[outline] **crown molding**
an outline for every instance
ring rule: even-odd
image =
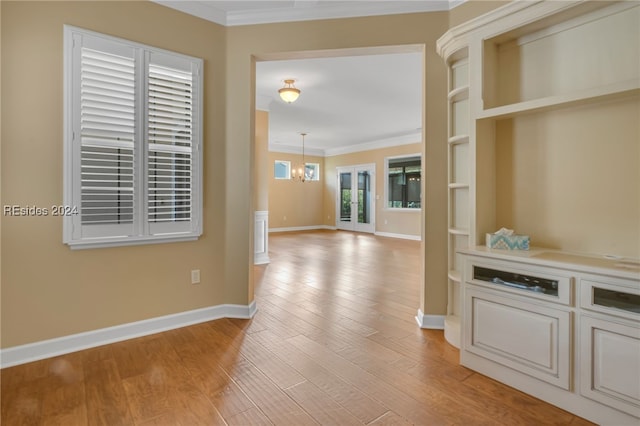
[[[372,150],[417,143],[421,143],[422,139],[422,133],[420,132],[388,138],[376,140],[364,143],[350,145],[336,148],[332,148],[325,150],[325,157],[335,156],[352,153]]]
[[[452,57],[452,55],[468,46],[471,39],[478,39],[482,40],[496,36],[505,31],[505,28],[520,28],[524,26],[578,6],[590,7],[589,4],[594,3],[593,9],[598,7],[599,2],[591,2],[587,0],[571,0],[555,1],[533,0],[522,0],[510,2],[491,11],[451,28],[436,41],[436,51],[441,57],[446,59]]]
[[[287,153],[294,154],[302,154],[302,150],[301,146],[296,146],[280,144],[276,144],[270,143],[268,148],[269,152]],[[305,146],[305,155],[317,156],[321,157],[325,157],[325,150],[317,148],[310,148]]]
[[[154,3],[174,9],[200,18],[225,26],[226,26],[227,16],[226,12],[213,6],[207,2],[203,1],[194,1],[186,0],[188,1],[172,0],[150,0]]]
[[[449,10],[449,0],[435,0],[433,1],[385,1],[367,2],[365,10],[362,2],[330,2],[326,4],[319,4],[314,7],[297,7],[285,9],[261,9],[227,12],[226,26],[233,26],[289,22],[328,19],[333,19],[411,13],[417,13]]]
[[[328,157],[365,151],[412,144],[421,143],[422,139],[422,132],[418,132],[410,134],[377,140],[373,141],[334,148],[325,149],[305,147],[305,154],[323,157]],[[301,154],[302,151],[300,146],[295,146],[269,143],[269,152],[277,152],[284,153]]]
[[[153,2],[225,26],[234,26],[275,23],[346,18],[427,12],[448,11],[467,0],[438,0],[420,1],[410,0],[339,2],[325,2],[321,4],[317,2],[296,2],[296,6],[292,8],[272,8],[237,10],[228,12],[215,6],[215,2],[204,0],[150,0]]]

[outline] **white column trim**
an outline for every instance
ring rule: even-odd
[[[268,220],[268,211],[254,211],[254,264],[257,265],[266,264],[270,263],[268,248],[268,235],[269,231]]]

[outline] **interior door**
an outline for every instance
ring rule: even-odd
[[[342,167],[338,168],[338,188],[336,204],[337,208],[337,229],[371,233],[375,232],[375,164],[365,165]]]

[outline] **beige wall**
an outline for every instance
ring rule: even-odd
[[[452,9],[449,14],[449,25],[452,27],[459,25],[469,20],[488,12],[510,2],[510,0],[468,0]]]
[[[375,186],[376,202],[375,218],[376,222],[375,231],[421,237],[422,217],[420,210],[414,211],[400,211],[386,208],[384,188],[385,182],[385,158],[388,157],[423,153],[421,143],[412,144],[340,155],[327,157],[325,161],[324,224],[331,226],[336,226],[336,215],[337,167],[365,164],[375,164],[376,172]]]
[[[593,106],[585,106],[529,115],[499,122],[496,127],[496,194],[496,226],[512,228],[518,232],[531,235],[532,245],[595,254],[611,254],[636,258],[640,258],[640,120],[640,101],[635,97]]]
[[[318,226],[322,224],[323,210],[323,180],[301,182],[289,179],[274,179],[274,164],[275,160],[290,161],[292,168],[301,163],[301,154],[270,152],[268,154],[269,184],[268,188],[269,194],[269,229]],[[305,155],[305,163],[319,163],[320,178],[323,179],[324,157]]]
[[[149,2],[21,2],[1,1],[1,39],[2,65],[2,205],[36,206],[45,208],[62,203],[63,50],[63,24],[68,24],[199,57],[205,59],[204,134],[204,235],[196,242],[191,242],[71,251],[62,241],[62,220],[58,217],[2,217],[2,348],[228,302],[223,274],[225,267],[225,172],[224,107],[225,57],[224,28]],[[191,269],[201,269],[201,285],[190,285]],[[247,304],[246,296],[233,301]],[[247,281],[240,284],[247,292]]]

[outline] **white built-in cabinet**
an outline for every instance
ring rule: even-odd
[[[448,305],[445,323],[445,339],[460,350],[462,364],[599,424],[640,424],[640,314],[635,297],[640,295],[640,265],[611,263],[595,266],[609,247],[590,242],[580,246],[579,238],[593,232],[608,238],[600,229],[619,231],[620,207],[639,190],[638,181],[622,181],[593,195],[582,188],[584,197],[594,209],[609,206],[596,218],[581,222],[579,215],[589,213],[573,205],[545,209],[546,196],[557,189],[543,180],[547,162],[552,163],[556,158],[526,144],[531,142],[558,143],[588,137],[592,127],[586,120],[569,133],[559,122],[565,117],[597,117],[600,110],[611,114],[612,105],[622,105],[626,114],[637,109],[640,98],[640,3],[633,1],[608,2],[569,0],[512,2],[451,29],[438,40],[437,48],[448,68]],[[484,248],[485,236],[507,223],[526,224],[534,246],[538,239],[553,241],[553,249],[510,254]],[[474,275],[474,267],[528,276],[556,283],[552,293],[525,290],[489,282]],[[535,153],[534,163],[541,168],[528,176],[532,182],[511,184],[523,175],[510,161],[514,156],[509,149]],[[631,310],[603,306],[595,297],[607,289],[635,301]],[[618,133],[604,123],[593,143],[612,144],[616,138],[637,139],[637,130]],[[563,228],[572,228],[572,217],[566,213],[573,210],[577,222],[587,223],[576,234],[569,253],[563,251]],[[559,237],[555,238],[535,222],[553,214]],[[552,179],[572,179],[571,173],[582,172],[583,164],[567,164],[567,173],[554,174]],[[617,238],[634,240],[633,232],[627,236],[622,231]],[[591,159],[584,171],[601,165]],[[616,169],[610,161],[603,170]],[[558,193],[560,201],[569,192]],[[547,132],[563,129],[548,137]]]
[[[601,425],[640,425],[640,264],[543,249],[518,252],[491,249],[479,246],[461,251],[464,266],[462,276],[462,319],[461,364]]]
[[[461,261],[457,250],[484,244],[486,234],[504,226],[497,218],[501,214],[495,198],[505,199],[504,186],[496,185],[496,180],[505,181],[505,164],[498,164],[496,152],[500,138],[509,137],[509,119],[537,114],[543,117],[536,128],[545,130],[544,113],[560,109],[599,105],[614,100],[640,96],[640,5],[636,2],[598,2],[569,0],[560,2],[551,1],[513,2],[451,29],[438,40],[437,49],[449,68],[448,92],[448,306],[445,321],[445,339],[456,347],[460,347],[461,289]]]

